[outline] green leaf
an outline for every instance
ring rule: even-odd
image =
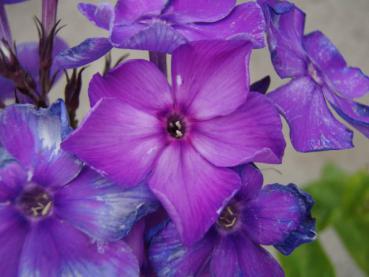
[[[335,224],[335,229],[338,235],[346,248],[359,267],[365,272],[369,275],[369,224],[360,218],[354,217],[347,217],[344,222]]]
[[[350,254],[359,267],[369,275],[369,175],[367,172],[361,171],[350,177],[349,181],[346,186],[342,201],[339,207],[341,211],[341,218],[335,222],[334,227],[339,237]]]
[[[322,176],[320,179],[309,184],[305,189],[309,193],[311,194],[315,201],[315,204],[312,211],[313,215],[317,220],[317,228],[319,232],[323,230],[330,225],[341,215],[341,211],[337,208],[342,201],[342,197],[348,177],[342,170],[333,165],[328,165],[323,169]]]
[[[285,271],[287,277],[309,277],[313,276],[326,277],[335,277],[335,272],[333,267],[329,259],[323,249],[319,241],[315,241],[309,244],[305,244],[296,249],[290,256],[283,256],[282,254],[278,254],[278,258],[282,265]]]

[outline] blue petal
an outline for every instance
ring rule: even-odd
[[[336,95],[330,94],[328,99],[331,105],[337,113],[339,115],[351,125],[367,137],[369,137],[369,106],[341,97]]]
[[[61,186],[67,183],[75,177],[81,170],[81,163],[73,156],[65,152],[60,149],[60,143],[71,130],[66,109],[63,102],[60,100],[47,109],[36,109],[34,106],[26,104],[22,105],[13,105],[6,108],[0,115],[0,142],[8,153],[14,157],[29,173],[33,181],[41,185],[50,186]]]
[[[274,245],[275,248],[285,255],[291,254],[293,250],[303,243],[307,243],[312,241],[316,239],[316,227],[315,220],[311,216],[311,211],[314,201],[312,197],[307,193],[301,190],[294,184],[290,184],[284,187],[296,196],[299,200],[301,212],[301,221],[299,227],[294,231],[289,234],[283,241],[279,243]]]
[[[125,189],[104,178],[96,172],[86,167],[79,176],[57,193],[55,197],[55,213],[60,217],[65,219],[69,222],[95,239],[104,241],[109,240],[117,240],[127,235],[134,224],[144,216],[156,210],[158,203],[145,184],[140,185],[130,189]]]
[[[112,46],[107,38],[103,38],[91,38],[87,39],[80,44],[76,46],[66,50],[62,52],[57,55],[55,60],[58,66],[65,69],[70,68],[75,68],[83,66],[88,64],[100,58],[109,52],[112,48]]]
[[[99,27],[104,29],[109,30],[110,25],[111,21],[114,17],[114,7],[109,3],[101,3],[96,5],[87,3],[79,3],[78,6],[79,11],[89,20],[94,23]]]

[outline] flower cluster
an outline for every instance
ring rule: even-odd
[[[285,116],[291,131],[291,140],[296,150],[303,152],[344,149],[352,147],[352,132],[333,117],[328,104],[349,123],[365,135],[369,135],[369,108],[353,100],[369,92],[369,78],[358,69],[350,67],[332,43],[319,31],[304,35],[305,14],[291,2],[276,0],[261,0],[236,4],[236,0],[117,0],[116,5],[80,3],[78,10],[90,21],[109,32],[106,37],[87,38],[81,44],[70,48],[58,35],[57,0],[42,0],[42,21],[37,20],[40,42],[14,45],[3,6],[24,1],[0,1],[0,245],[0,275],[5,277],[24,276],[54,277],[81,276],[284,276],[283,268],[263,246],[272,246],[284,255],[289,255],[298,246],[316,239],[315,222],[311,214],[313,198],[294,184],[263,184],[263,176],[256,163],[278,164],[282,162],[286,144],[282,131],[281,115]],[[113,48],[134,49],[149,51],[150,61],[139,59],[120,61],[113,67],[108,58],[103,75],[97,72],[89,83],[88,93],[91,109],[79,126],[76,117],[84,69],[77,69],[109,53]],[[281,78],[292,78],[289,83],[267,94],[270,77],[250,85],[250,57],[254,49],[265,47],[266,37],[275,70]],[[49,94],[54,84],[68,68],[74,71],[68,75],[64,98],[50,105]],[[171,55],[171,74],[167,74],[167,55]]]

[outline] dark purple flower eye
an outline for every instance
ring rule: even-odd
[[[28,216],[35,217],[44,217],[48,216],[51,212],[53,207],[53,200],[51,195],[43,188],[39,186],[35,186],[22,192],[20,196],[17,200],[17,204],[23,213]]]
[[[180,115],[176,115],[176,114],[168,117],[167,122],[167,131],[173,138],[180,139],[184,137],[185,135],[186,129],[186,125],[184,119]]]
[[[226,230],[230,230],[234,228],[236,225],[239,219],[239,212],[236,207],[236,206],[231,204],[227,206],[226,206],[221,213],[217,221],[217,225],[222,228]]]

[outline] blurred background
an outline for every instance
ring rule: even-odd
[[[340,50],[350,65],[360,67],[365,73],[369,74],[369,0],[295,0],[294,2],[307,13],[306,32],[319,29],[325,33]],[[344,151],[304,154],[296,153],[291,146],[289,139],[283,164],[278,166],[260,165],[267,183],[293,183],[304,185],[319,178],[323,166],[329,162],[333,163],[348,172],[353,173],[360,169],[368,172],[369,166],[369,141],[356,131],[354,141],[356,148]],[[77,1],[69,0],[60,0],[60,5],[58,17],[62,19],[62,24],[67,26],[59,33],[72,47],[88,37],[104,36],[107,34],[87,21],[76,9]],[[37,34],[33,17],[40,16],[41,8],[41,0],[31,0],[23,4],[6,6],[14,38],[17,43],[36,40]],[[354,277],[367,276],[356,265],[345,249],[333,228],[327,228],[319,234],[324,248],[328,253],[336,269],[337,276],[349,276]],[[251,63],[251,75],[253,82],[267,75],[272,77],[272,89],[286,82],[279,79],[273,70],[268,51],[264,49],[255,51]],[[78,115],[81,120],[89,108],[87,96],[87,85],[92,75],[98,71],[102,72],[104,60],[102,59],[89,66],[84,75],[84,80],[81,105]],[[138,51],[114,50],[113,57],[118,57],[126,53],[130,53],[130,58],[147,58],[146,53]],[[51,94],[54,99],[61,97],[64,90],[64,83],[62,79]],[[97,3],[102,1],[86,0],[85,2]],[[369,98],[362,100],[368,104]],[[285,133],[288,134],[288,128],[285,127]],[[340,203],[336,203],[338,207]]]

